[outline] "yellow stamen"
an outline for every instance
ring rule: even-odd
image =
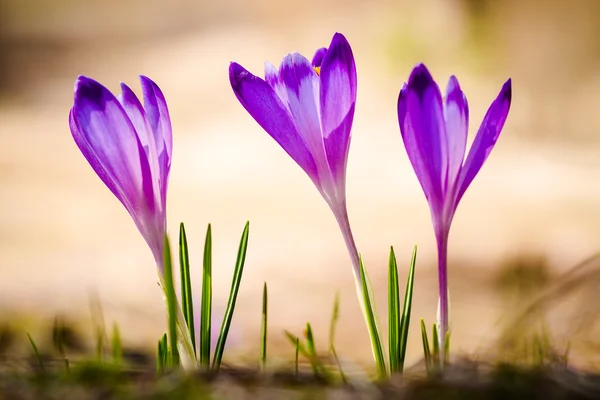
[[[314,69],[318,76],[319,74],[320,76],[320,71],[321,67],[320,66],[318,67],[314,67]]]

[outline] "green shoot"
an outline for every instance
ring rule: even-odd
[[[329,339],[329,347],[331,354],[335,361],[337,365],[343,382],[346,383],[346,378],[344,373],[340,362],[335,349],[335,335],[338,319],[339,321],[339,293],[335,294],[333,310],[330,324]]]
[[[185,228],[183,223],[180,223],[179,242],[179,255],[180,271],[182,308],[184,319],[188,328],[191,341],[194,352],[196,355],[195,331],[194,320],[193,301],[191,280],[187,238]]]
[[[204,248],[203,265],[202,292],[201,312],[200,321],[200,364],[207,369],[210,368],[211,334],[211,321],[212,299],[212,240],[211,225],[209,224],[207,229]]]
[[[388,277],[388,309],[389,339],[389,351],[390,373],[393,374],[401,371],[400,364],[400,339],[399,335],[400,331],[400,308],[399,293],[398,272],[396,259],[393,248],[392,246],[390,249]]]
[[[167,335],[165,333],[158,342],[157,355],[157,373],[160,374],[164,373],[167,367],[168,361]]]
[[[245,226],[239,246],[237,258],[228,302],[217,343],[213,360],[212,368],[215,370],[219,370],[222,359],[224,349],[233,314],[242,277],[243,269],[245,262],[248,241],[249,229],[249,222],[247,222]]]
[[[421,319],[420,322],[422,338],[424,354],[427,372],[430,373],[432,370],[432,360],[431,355],[428,338],[427,334],[427,330],[423,319]]]
[[[432,329],[432,341],[433,351],[432,356],[433,364],[438,367],[440,359],[439,336],[438,333],[437,325],[438,324],[434,323]]]
[[[166,298],[168,319],[168,335],[167,335],[169,343],[168,347],[169,359],[168,366],[172,367],[179,364],[177,348],[177,301],[174,287],[172,266],[171,261],[171,251],[168,237],[165,235],[164,248],[164,289]]]
[[[118,326],[114,323],[111,343],[113,360],[114,364],[119,365],[122,361],[122,343],[120,333]]]
[[[386,377],[386,370],[385,363],[378,325],[377,322],[377,318],[374,311],[374,307],[372,297],[372,292],[366,271],[361,257],[359,254],[360,272],[362,297],[366,321],[372,346],[373,354],[376,362],[378,378],[382,379]]]
[[[448,364],[449,363],[450,345],[450,331],[447,331],[446,334],[446,338],[444,344],[444,364]]]
[[[299,372],[299,349],[300,345],[299,342],[299,338],[296,337],[295,340],[295,375],[297,376]]]
[[[319,369],[319,362],[310,350],[308,350],[308,346],[306,346],[301,342],[299,338],[288,331],[284,331],[286,336],[295,348],[296,353],[295,356],[295,364],[296,374],[298,371],[298,357],[301,353],[309,362],[314,375],[318,375]],[[312,330],[311,335],[312,337]],[[314,340],[313,345],[314,347]]]
[[[406,285],[403,308],[399,328],[399,363],[398,368],[401,373],[403,370],[407,347],[408,335],[409,330],[413,295],[414,279],[415,268],[417,253],[417,246],[414,246]],[[389,255],[391,259],[393,254]]]
[[[265,281],[263,288],[262,307],[261,335],[260,346],[260,358],[261,370],[264,372],[266,368],[267,348],[267,317],[268,307],[267,309],[268,302],[267,285]]]
[[[308,352],[311,358],[315,360],[317,360],[317,356],[316,347],[312,330],[310,323],[307,323],[305,333]]]
[[[102,362],[104,351],[104,347],[106,339],[106,327],[103,314],[102,306],[99,297],[97,293],[92,293],[90,296],[90,308],[92,319],[92,323],[94,328],[95,338],[95,343],[96,357],[98,362]]]
[[[27,333],[28,338],[35,355],[40,367],[43,373],[44,371],[45,373],[45,368],[40,354],[37,346],[33,339],[29,333]]]

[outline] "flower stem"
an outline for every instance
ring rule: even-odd
[[[339,209],[332,208],[333,211],[341,231],[349,254],[353,265],[353,271],[355,280],[359,288],[361,284],[360,271],[360,262],[358,252],[349,223],[346,206],[344,203]]]
[[[356,285],[357,295],[369,334],[373,356],[377,365],[379,379],[385,378],[386,373],[386,367],[383,357],[383,353],[380,330],[376,311],[375,302],[369,280],[359,254],[357,250],[350,226],[345,203],[341,203],[341,207],[337,208],[331,207],[333,211],[343,235],[353,266],[353,271]],[[365,281],[363,285],[363,278]]]
[[[440,353],[440,365],[443,365],[443,357],[444,353],[446,336],[449,328],[448,281],[447,278],[447,249],[448,235],[447,231],[444,231],[437,235],[438,255],[438,269],[439,291],[439,310],[438,319],[439,341],[439,348],[443,350]]]

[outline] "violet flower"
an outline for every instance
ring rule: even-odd
[[[356,69],[352,49],[343,34],[335,33],[328,48],[317,49],[311,64],[303,55],[295,53],[285,56],[278,69],[270,63],[265,63],[265,79],[255,76],[235,62],[230,64],[229,73],[231,86],[240,103],[267,133],[272,137],[309,176],[331,209],[342,231],[354,268],[355,277],[360,282],[359,258],[350,227],[347,214],[345,189],[346,183],[346,167],[356,100],[357,82]]]
[[[166,194],[172,154],[172,133],[169,114],[164,96],[158,86],[147,77],[140,76],[144,100],[144,107],[130,88],[121,82],[122,94],[116,97],[104,86],[92,79],[80,75],[75,84],[74,104],[69,115],[70,128],[75,142],[95,172],[129,212],[137,227],[149,246],[161,273],[163,268],[163,250],[166,231]]]
[[[460,200],[492,150],[501,132],[509,111],[511,100],[511,79],[507,81],[488,110],[465,160],[469,116],[467,100],[454,76],[450,77],[444,101],[438,86],[424,65],[420,64],[413,69],[408,82],[400,92],[398,102],[398,116],[401,133],[407,153],[429,204],[438,250],[438,270],[440,299],[439,324],[441,349],[443,349],[448,326],[447,242],[451,223]]]

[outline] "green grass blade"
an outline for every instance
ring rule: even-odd
[[[334,300],[334,303],[332,315],[330,323],[329,338],[329,347],[332,352],[335,348],[335,334],[337,325],[339,318],[339,293],[336,293]]]
[[[221,363],[224,349],[233,314],[241,280],[246,256],[249,232],[249,222],[247,222],[243,232],[239,247],[229,298],[222,325],[216,347],[212,365],[213,369],[218,370]]]
[[[195,327],[192,290],[188,248],[186,231],[183,222],[180,224],[179,243],[179,258],[180,266],[181,288],[181,299],[182,303],[181,307],[183,312],[185,321],[188,328],[191,341],[194,352],[196,355],[196,342]]]
[[[104,353],[104,346],[107,338],[106,335],[106,325],[104,319],[102,307],[99,297],[97,293],[93,292],[90,296],[90,310],[92,318],[93,329],[95,336],[95,344],[96,358],[98,362],[102,362],[103,357]]]
[[[427,331],[424,320],[422,319],[421,318],[420,322],[422,338],[425,362],[427,371],[431,372],[432,367],[431,362],[431,355],[428,338]]]
[[[178,365],[177,336],[177,302],[174,285],[173,276],[170,245],[168,237],[165,235],[164,248],[164,289],[167,303],[168,325],[168,338],[169,344],[168,351],[170,355],[170,359],[168,363],[169,367],[172,367]]]
[[[315,341],[314,342],[314,337],[310,323],[307,323],[306,328],[306,336],[307,348],[310,355],[315,358],[317,357]]]
[[[339,293],[336,293],[334,300],[334,303],[332,315],[330,323],[329,338],[329,348],[330,352],[338,367],[342,381],[346,384],[346,378],[344,373],[335,348],[335,334],[339,317],[339,301]]]
[[[309,355],[309,360],[311,360],[311,366],[315,375],[317,375],[319,370],[316,348],[314,337],[310,323],[307,323],[306,328],[306,338],[307,348]]]
[[[37,359],[39,364],[42,371],[45,372],[45,368],[43,363],[42,358],[40,354],[37,346],[33,339],[29,333],[27,333],[28,338],[31,346]]]
[[[157,353],[157,373],[159,374],[163,373],[166,369],[168,360],[167,341],[167,337],[166,332],[158,342]]]
[[[267,349],[267,323],[268,301],[267,285],[265,281],[263,288],[262,307],[261,335],[260,346],[260,358],[261,368],[264,373],[266,367]]]
[[[432,347],[433,345],[432,359],[434,364],[439,364],[440,355],[439,340],[437,325],[438,324],[434,323],[432,329]]]
[[[314,375],[318,375],[319,368],[319,364],[314,351],[309,350],[308,345],[308,339],[306,347],[301,341],[300,343],[300,339],[288,331],[284,331],[286,336],[295,348],[295,367],[296,373],[298,370],[298,357],[301,353],[309,362]],[[312,329],[310,335],[312,336]],[[313,347],[314,345],[314,339],[313,341]],[[308,337],[308,331],[307,334]]]
[[[389,340],[389,351],[390,373],[392,374],[401,371],[400,362],[400,329],[401,325],[400,320],[400,306],[399,293],[398,272],[396,259],[393,247],[390,247],[388,278],[388,316],[389,332],[388,336]]]
[[[444,349],[444,364],[448,364],[449,363],[450,345],[450,331],[447,331],[446,334],[446,338],[444,344],[445,342]]]
[[[295,342],[295,373],[297,377],[299,370],[299,346],[300,346],[299,342],[299,338],[296,337]]]
[[[364,265],[361,256],[359,255],[361,286],[368,328],[377,369],[378,377],[381,379],[386,377],[386,370],[383,349],[376,317],[374,310],[370,286]]]
[[[208,369],[210,366],[211,337],[212,288],[212,235],[211,224],[208,224],[206,235],[204,248],[203,263],[202,294],[200,325],[200,364]]]
[[[404,364],[407,347],[408,335],[409,331],[413,296],[414,281],[414,277],[417,253],[417,246],[414,246],[410,264],[408,277],[407,279],[402,312],[400,323],[399,346],[399,370],[403,371]]]
[[[298,352],[308,359],[310,359],[311,355],[306,346],[301,342],[300,341],[298,337],[294,335],[290,332],[286,330],[284,333],[293,346],[295,346]]]
[[[122,344],[120,332],[117,325],[114,323],[111,342],[113,361],[116,365],[121,364],[122,360]]]

